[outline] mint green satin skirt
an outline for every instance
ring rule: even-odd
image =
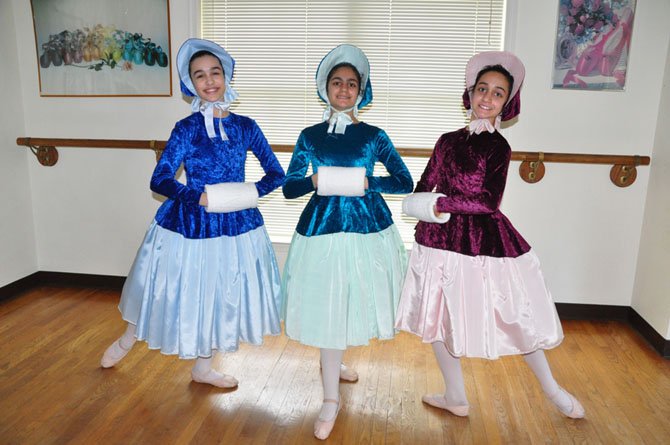
[[[308,237],[295,233],[293,237],[282,277],[282,315],[287,336],[304,344],[322,348],[345,349],[349,346],[367,345],[371,338],[390,339],[395,335],[394,322],[407,262],[406,251],[396,227],[392,225],[381,232],[368,234],[350,233],[340,233]]]

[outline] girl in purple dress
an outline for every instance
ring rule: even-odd
[[[423,342],[431,343],[446,385],[445,394],[424,395],[423,402],[460,416],[467,416],[469,410],[459,357],[495,359],[502,355],[522,354],[539,381],[545,393],[564,415],[573,418],[582,418],[585,411],[577,399],[558,385],[551,372],[543,351],[560,345],[563,338],[562,328],[551,296],[546,286],[537,257],[529,245],[499,209],[505,186],[511,151],[509,144],[499,132],[500,121],[514,118],[520,111],[520,89],[525,73],[523,63],[512,53],[495,51],[477,54],[467,63],[464,105],[472,119],[467,127],[441,136],[414,193],[403,201],[403,212],[419,219],[396,321],[396,327],[422,337]]]

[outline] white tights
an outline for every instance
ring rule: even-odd
[[[320,349],[320,355],[323,390],[323,399],[340,400],[339,391],[340,368],[345,350],[333,349]],[[338,407],[335,403],[324,403],[319,416],[322,419],[330,419],[334,417]]]
[[[434,342],[432,346],[446,386],[445,393],[445,398],[449,406],[468,405],[465,389],[460,359],[451,355],[443,342]],[[563,390],[559,386],[552,374],[547,360],[543,350],[537,350],[531,353],[523,355],[525,361],[533,372],[538,380],[544,392],[557,406],[563,413],[569,413],[572,409],[572,402],[569,395]]]

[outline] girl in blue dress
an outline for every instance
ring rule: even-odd
[[[230,86],[235,62],[224,49],[211,41],[190,38],[180,48],[177,58],[182,93],[193,97],[192,114],[176,124],[151,179],[151,190],[168,198],[160,207],[144,238],[124,286],[119,307],[123,318],[128,324],[125,333],[106,350],[101,361],[102,367],[111,368],[129,352],[136,340],[145,340],[150,348],[185,359],[197,359],[191,373],[194,381],[227,388],[238,386],[235,378],[212,369],[214,353],[237,351],[240,341],[261,345],[264,334],[280,334],[279,301],[280,280],[276,260],[257,205],[257,200],[282,184],[284,173],[261,130],[252,119],[232,113],[227,109],[238,95]],[[266,173],[257,183],[245,182],[245,162],[248,149],[255,155]],[[182,164],[187,177],[185,186],[174,178]]]
[[[283,191],[287,199],[296,198],[315,191],[302,213],[292,240],[282,278],[282,315],[287,336],[304,344],[320,348],[324,402],[314,428],[314,435],[320,439],[328,438],[340,407],[339,392],[340,367],[344,351],[350,345],[366,345],[371,338],[389,339],[394,337],[394,318],[406,265],[405,249],[381,193],[410,193],[413,186],[412,177],[385,131],[357,120],[357,110],[372,100],[368,60],[361,50],[351,45],[340,45],[327,54],[320,64],[315,77],[319,96],[328,106],[322,123],[304,129],[299,136],[289,167]],[[373,168],[378,161],[388,170],[389,176],[373,176]],[[314,174],[306,175],[310,165]]]

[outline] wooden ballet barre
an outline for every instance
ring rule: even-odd
[[[610,171],[610,180],[619,187],[627,187],[635,181],[637,174],[636,167],[642,165],[647,167],[650,163],[650,156],[643,156],[559,153],[531,152],[513,151],[511,157],[512,161],[522,161],[518,171],[522,179],[529,183],[536,183],[545,176],[545,162],[613,165]],[[167,141],[161,140],[134,140],[100,139],[40,138],[20,137],[16,140],[17,145],[29,147],[40,163],[45,166],[52,166],[56,164],[58,159],[57,147],[101,148],[118,149],[150,149],[154,151],[157,161],[161,156]],[[424,158],[430,157],[432,149],[398,148],[400,156]],[[293,153],[294,145],[272,144],[273,152],[282,153]]]

